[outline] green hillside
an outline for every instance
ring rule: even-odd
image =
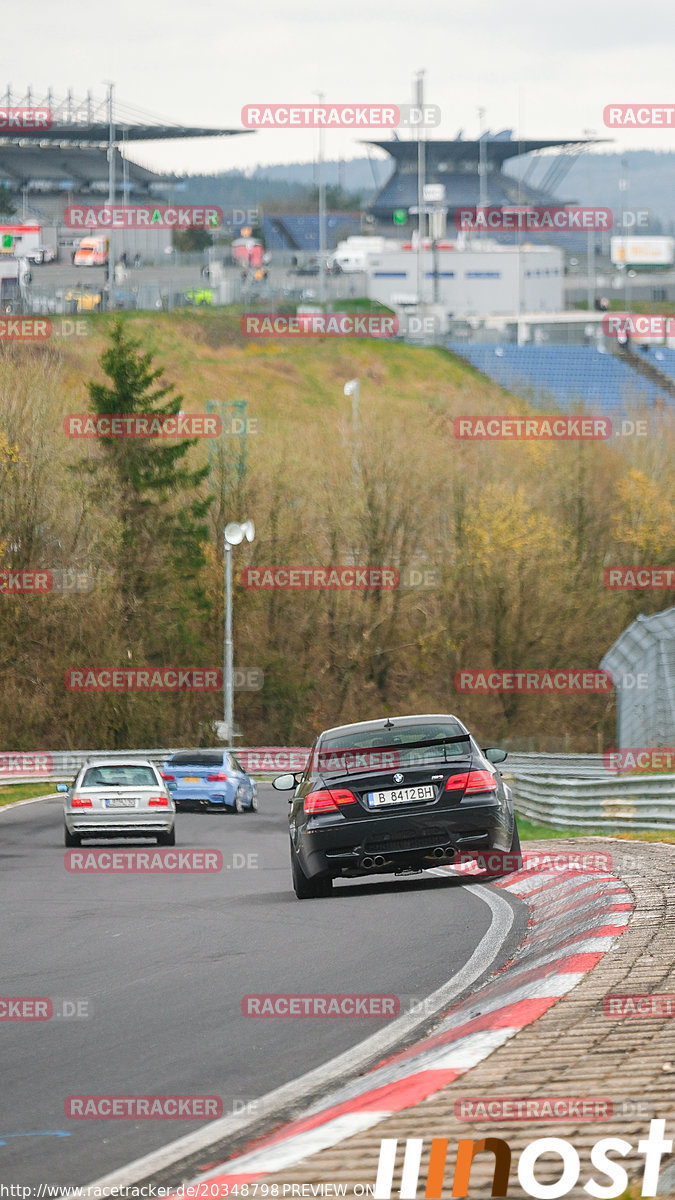
[[[444,351],[367,340],[245,340],[235,311],[125,315],[123,326],[152,355],[162,380],[182,394],[185,412],[204,412],[208,401],[245,400],[253,428],[245,440],[231,436],[194,445],[187,456],[192,470],[210,464],[210,475],[195,491],[214,498],[207,512],[203,564],[198,571],[168,563],[153,507],[122,505],[115,474],[125,453],[152,453],[152,443],[117,443],[114,459],[95,441],[65,437],[63,417],[89,410],[89,382],[108,383],[99,361],[108,344],[112,318],[92,318],[89,336],[38,346],[0,344],[0,568],[74,567],[91,572],[95,585],[86,595],[0,595],[0,714],[6,748],[161,746],[209,740],[208,721],[222,717],[221,694],[80,693],[65,688],[64,671],[84,666],[222,666],[222,528],[228,520],[254,519],[257,539],[234,549],[235,665],[264,671],[263,690],[235,693],[235,715],[247,744],[304,744],[325,724],[414,711],[455,711],[485,737],[525,748],[591,750],[614,743],[614,704],[611,696],[456,694],[452,680],[460,667],[592,667],[635,614],[669,606],[668,592],[607,592],[601,583],[604,565],[672,564],[672,432],[663,413],[655,436],[608,443],[460,442],[452,437],[454,416],[531,411]],[[353,564],[437,571],[433,587],[374,591],[253,591],[240,585],[243,567]],[[355,444],[345,381],[360,380],[359,426]],[[184,514],[192,497],[178,490],[163,497],[166,513]]]

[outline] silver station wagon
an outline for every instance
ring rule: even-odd
[[[175,845],[175,804],[158,769],[149,760],[131,758],[125,759],[100,759],[87,761],[71,785],[59,784],[57,790],[64,793],[65,846],[70,847],[78,846],[83,838],[136,838],[154,837],[159,845]]]

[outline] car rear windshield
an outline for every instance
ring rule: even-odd
[[[129,764],[114,764],[114,765],[92,767],[86,770],[80,786],[85,787],[110,786],[125,787],[129,786],[150,787],[158,787],[158,782],[152,767]]]
[[[373,769],[395,768],[416,763],[442,762],[452,758],[465,757],[470,753],[470,736],[455,722],[406,725],[395,725],[390,731],[383,728],[358,731],[325,737],[315,751],[324,770],[350,770],[349,751],[357,756],[363,751],[381,751],[380,755],[371,755]],[[362,763],[355,762],[355,769],[364,769]],[[445,741],[450,738],[462,738],[460,741]],[[330,762],[332,753],[335,757],[335,763]],[[438,743],[426,746],[418,743]]]
[[[207,767],[223,765],[223,751],[203,751],[180,752],[173,755],[169,761],[170,765],[175,766],[184,766]]]

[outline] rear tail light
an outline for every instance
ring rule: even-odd
[[[227,773],[223,772],[218,772],[220,773],[209,775],[207,777],[207,781],[228,781],[229,777]]]
[[[168,806],[169,801],[167,796],[157,795],[159,796],[150,796],[148,802],[149,806]]]
[[[169,781],[175,781],[175,777],[174,775],[170,775],[163,772],[160,772],[162,779]]]
[[[91,798],[74,795],[72,798],[71,803],[71,807],[85,808],[86,807],[92,807],[92,800]]]
[[[464,789],[465,794],[469,794],[496,790],[497,786],[495,778],[489,770],[474,770],[453,775],[448,778],[444,790],[455,790]]]
[[[304,799],[304,810],[306,814],[325,812],[334,812],[339,811],[340,806],[356,803],[356,796],[348,789],[322,789],[309,793]]]

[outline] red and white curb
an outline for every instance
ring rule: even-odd
[[[528,854],[523,852],[524,870],[495,884],[528,902],[531,910],[530,931],[515,961],[503,968],[485,986],[448,1011],[434,1032],[408,1048],[383,1060],[365,1074],[338,1089],[307,1110],[303,1116],[256,1142],[250,1151],[230,1159],[183,1185],[183,1195],[191,1195],[188,1189],[209,1180],[209,1195],[225,1195],[234,1187],[282,1171],[426,1099],[475,1066],[548,1009],[575,986],[604,955],[627,926],[633,905],[630,892],[617,878],[603,872],[584,874],[572,869],[527,872]],[[445,875],[447,868],[439,868],[432,873]]]

